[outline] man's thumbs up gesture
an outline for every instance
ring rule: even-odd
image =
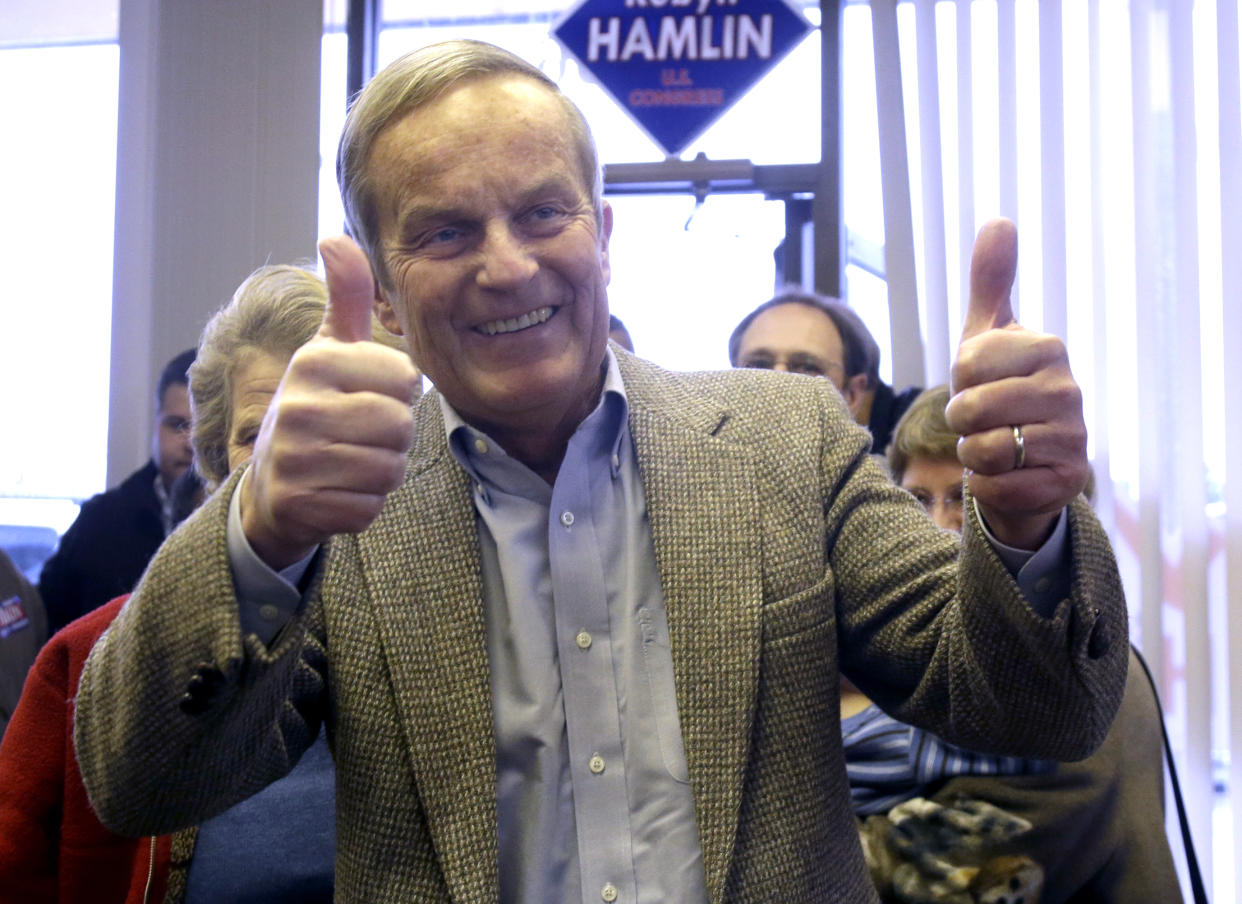
[[[368,260],[353,240],[342,236],[324,241],[319,247],[326,266],[329,301],[318,335],[295,353],[267,412],[255,446],[250,472],[241,487],[242,528],[254,551],[270,566],[278,570],[300,559],[335,533],[361,531],[379,514],[387,495],[402,482],[413,429],[411,406],[419,375],[408,356],[371,341],[371,320],[375,291]]]
[[[1086,435],[1081,392],[1071,374],[1065,345],[1056,336],[1030,332],[1014,321],[1009,298],[1017,266],[1017,230],[1009,220],[999,219],[988,222],[978,234],[972,256],[969,305],[951,378],[953,396],[945,413],[949,424],[959,434],[958,457],[968,470],[971,490],[990,529],[1003,544],[1034,550],[1045,540],[1060,510],[1082,492],[1087,480]]]

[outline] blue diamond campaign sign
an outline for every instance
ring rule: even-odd
[[[705,130],[813,29],[803,16],[785,0],[583,0],[552,29],[555,35],[632,117],[669,155],[675,155]]]

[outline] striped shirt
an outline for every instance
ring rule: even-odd
[[[1043,773],[1055,770],[1056,762],[976,753],[949,744],[923,730],[895,720],[873,704],[842,721],[842,731],[848,778],[855,812],[860,817],[885,812],[905,800],[928,793],[932,784],[956,775],[1017,775]]]

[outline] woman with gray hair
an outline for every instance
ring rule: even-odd
[[[0,748],[0,900],[97,904],[228,902],[331,902],[334,871],[334,769],[322,732],[289,775],[199,826],[156,837],[130,838],[115,834],[100,823],[87,798],[72,745],[73,699],[86,656],[127,600],[121,596],[60,630],[38,656]],[[326,309],[327,291],[321,279],[307,269],[284,265],[261,267],[242,283],[232,298],[206,325],[190,377],[195,463],[210,490],[248,459],[264,413],[294,352],[316,335]],[[373,318],[373,338],[391,346],[404,347]]]
[[[208,321],[201,338],[196,359],[189,371],[193,417],[192,436],[196,467],[212,489],[221,482],[237,464],[247,460],[263,416],[287,364],[296,350],[314,337],[322,323],[328,294],[323,279],[307,269],[289,264],[261,267],[240,285],[231,301]],[[404,342],[372,318],[372,339],[404,352]]]

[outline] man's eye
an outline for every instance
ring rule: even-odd
[[[795,373],[812,376],[823,376],[824,372],[819,366],[811,362],[797,362],[791,366],[791,370]]]
[[[424,239],[423,244],[429,245],[444,244],[453,242],[461,238],[465,231],[457,227],[444,227],[430,234]]]
[[[912,494],[923,508],[930,511],[934,508],[934,497],[929,493],[922,491],[912,491]]]
[[[558,232],[565,220],[565,211],[561,206],[552,204],[543,204],[530,209],[524,220],[524,227],[534,235],[539,236]]]
[[[743,359],[741,366],[745,368],[764,369],[773,369],[773,363],[771,359],[759,357]]]

